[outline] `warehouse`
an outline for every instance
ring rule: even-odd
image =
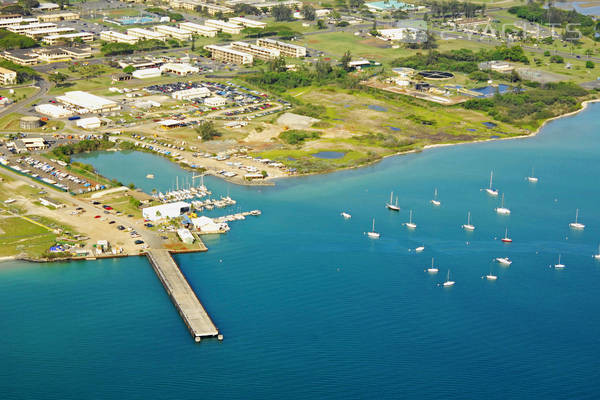
[[[68,106],[76,108],[79,113],[86,113],[90,112],[95,113],[107,112],[120,109],[120,106],[114,101],[85,92],[81,91],[71,91],[66,93],[62,96],[58,96],[56,100]]]
[[[100,118],[96,117],[91,117],[89,118],[83,118],[76,121],[76,125],[81,128],[87,130],[96,129],[101,127],[101,122]]]
[[[135,70],[132,74],[133,77],[139,79],[145,79],[159,77],[161,76],[161,72],[160,68],[145,68],[147,69],[143,69]]]
[[[215,37],[218,31],[216,28],[197,24],[189,22],[179,23],[179,28],[183,30],[188,31],[194,34],[197,34],[201,36],[210,37]]]
[[[213,96],[215,97],[211,97],[204,99],[204,105],[208,106],[209,107],[220,107],[225,105],[227,100],[223,97],[219,96]]]
[[[205,87],[197,87],[199,88],[194,88],[183,90],[177,91],[172,93],[172,98],[179,100],[188,100],[198,98],[202,98],[207,97],[211,95],[211,93],[209,89]]]
[[[171,73],[182,76],[186,76],[186,75],[199,72],[199,68],[190,65],[185,63],[166,63],[161,66],[160,69],[162,73]]]
[[[190,205],[185,202],[175,202],[144,208],[142,210],[142,215],[145,220],[156,221],[163,219],[176,218],[190,211]]]
[[[52,104],[42,104],[35,107],[35,111],[40,114],[48,116],[55,119],[62,118],[70,117],[75,113],[63,107]]]

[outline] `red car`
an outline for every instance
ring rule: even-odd
[[[113,210],[113,208],[111,206],[105,205],[102,207],[106,210]]]
[[[97,219],[100,218],[102,217],[100,215],[97,215],[93,217]]]

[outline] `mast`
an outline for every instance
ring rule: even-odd
[[[493,171],[491,171],[490,178],[490,183],[489,188],[492,189],[493,173]]]

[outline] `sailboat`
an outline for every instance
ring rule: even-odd
[[[441,204],[441,203],[438,199],[437,201],[438,192],[437,187],[434,191],[434,200],[433,198],[430,202],[435,206],[440,206]]]
[[[424,251],[425,247],[426,246],[420,246],[415,248],[415,252],[419,252],[417,253]]]
[[[491,268],[490,267],[490,272],[484,277],[488,280],[497,280],[498,278],[498,276],[493,274],[491,270]]]
[[[512,243],[512,239],[508,237],[507,233],[507,229],[506,227],[505,236],[505,237],[501,239],[502,242],[507,243]]]
[[[600,244],[599,247],[598,253],[593,256],[595,259],[600,259]]]
[[[495,210],[498,214],[502,214],[507,215],[511,213],[510,209],[504,207],[504,194],[503,192],[501,203],[501,207],[496,208]]]
[[[534,183],[538,182],[538,178],[534,176],[534,170],[532,166],[532,171],[530,176],[527,177],[527,180],[532,183]]]
[[[412,222],[412,210],[410,210],[409,215],[409,222],[405,223],[405,227],[406,226],[411,229],[415,229],[417,226],[416,224]]]
[[[426,270],[429,273],[435,274],[438,273],[439,269],[438,268],[434,266],[434,258],[432,258],[431,265],[431,267]]]
[[[498,196],[498,190],[493,188],[492,184],[493,182],[493,171],[491,171],[490,178],[490,183],[488,188],[484,189],[489,195],[494,196]]]
[[[349,219],[351,218],[351,214],[344,212],[342,212],[341,215],[344,219]]]
[[[394,211],[400,211],[400,207],[398,205],[398,197],[396,197],[396,201],[394,205],[392,201],[393,199],[393,193],[392,191],[390,195],[390,199],[389,203],[386,203],[386,207],[391,210]]]
[[[576,210],[576,215],[575,222],[570,223],[569,225],[572,229],[583,230],[585,227],[585,225],[581,223],[578,222],[578,214],[579,210],[577,208]]]
[[[372,227],[372,231],[371,231],[367,233],[368,237],[374,239],[378,239],[380,236],[380,234],[376,232],[375,231],[375,220],[373,219]]]
[[[475,229],[474,225],[471,224],[470,219],[470,210],[468,213],[468,217],[467,224],[463,224],[461,227],[466,230],[469,231],[473,231]]]
[[[561,269],[565,268],[565,265],[561,263],[561,256],[559,253],[558,259],[558,263],[554,265],[554,268],[557,269]]]
[[[456,283],[455,282],[450,280],[450,271],[449,269],[447,275],[447,279],[443,284],[443,286],[446,287],[452,286]]]
[[[509,266],[513,263],[512,262],[508,257],[499,257],[494,260],[500,264],[504,265]]]

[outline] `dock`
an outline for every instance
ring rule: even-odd
[[[153,249],[147,251],[147,257],[155,272],[196,342],[200,342],[202,338],[209,337],[218,337],[220,341],[222,337],[207,313],[185,277],[175,262],[168,250],[164,249]]]

